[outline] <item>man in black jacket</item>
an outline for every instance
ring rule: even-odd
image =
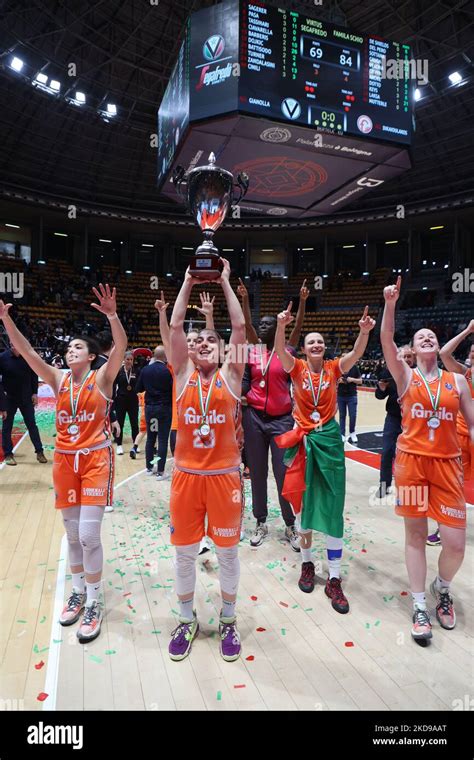
[[[17,463],[13,454],[12,431],[14,419],[17,409],[21,412],[35,449],[37,461],[44,464],[48,460],[45,458],[38,428],[36,424],[34,407],[37,405],[38,377],[30,368],[13,345],[0,355],[0,373],[5,394],[5,404],[6,416],[3,420],[2,433],[2,445],[7,465],[16,465]]]
[[[375,397],[380,400],[387,399],[386,406],[386,416],[383,431],[383,446],[381,460],[379,489],[377,493],[377,498],[384,498],[392,482],[392,471],[398,437],[401,432],[401,412],[396,385],[387,368],[383,368],[380,373],[375,393]],[[400,348],[400,357],[411,367],[415,367],[415,359],[411,347],[407,345]]]
[[[155,443],[158,435],[158,454],[157,479],[161,481],[167,477],[164,472],[165,468],[169,435],[172,418],[172,396],[173,378],[166,364],[166,354],[163,346],[158,346],[154,352],[154,361],[143,368],[135,386],[135,393],[145,392],[145,416],[147,428],[147,437],[145,454],[147,474],[153,474],[153,462]]]

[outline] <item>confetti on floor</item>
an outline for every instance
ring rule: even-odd
[[[267,630],[263,627],[259,627],[255,629],[257,630],[255,631],[260,632],[264,632]]]
[[[246,661],[254,661],[255,659],[256,658],[252,655],[250,655],[246,657]]]
[[[44,701],[48,698],[49,695],[48,694],[44,692],[40,692],[37,696],[37,701],[43,702]]]
[[[346,641],[345,644],[346,647],[354,647],[354,643],[351,641]]]
[[[221,691],[217,691],[217,697],[216,695],[217,701],[222,701],[222,693]]]
[[[42,660],[34,666],[36,670],[40,670],[44,665],[45,664]]]

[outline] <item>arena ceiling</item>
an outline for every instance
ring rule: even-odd
[[[3,0],[0,21],[0,147],[0,191],[59,200],[162,216],[183,215],[184,209],[159,196],[156,189],[156,149],[150,146],[150,135],[156,132],[156,113],[177,54],[186,19],[191,12],[215,3],[196,0],[73,0]],[[416,105],[416,134],[413,147],[414,168],[363,198],[351,209],[366,212],[400,203],[410,204],[440,198],[456,199],[472,193],[474,168],[474,4],[469,0],[327,0],[317,7],[312,0],[294,2],[282,0],[270,3],[309,13],[357,31],[412,43],[415,57],[429,60],[429,83],[423,90],[424,96]],[[60,97],[34,88],[26,77],[11,71],[6,62],[13,54],[23,59],[29,71],[42,71],[61,82]],[[87,93],[88,107],[78,108],[64,100],[67,92],[79,89]],[[109,102],[117,105],[117,116],[106,121],[97,112]],[[462,72],[463,84],[453,87],[447,77],[454,70]],[[75,64],[75,76],[68,76],[71,63]]]

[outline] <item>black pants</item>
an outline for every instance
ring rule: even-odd
[[[402,431],[399,418],[391,414],[387,414],[385,419],[383,431],[383,446],[381,458],[380,477],[380,482],[385,484],[386,489],[392,484],[392,474],[393,462],[396,452],[396,445],[398,437]]]
[[[13,453],[12,437],[11,436],[15,414],[18,408],[22,415],[36,453],[43,453],[43,446],[40,437],[39,431],[35,419],[34,403],[30,400],[17,400],[7,396],[6,399],[6,405],[7,417],[3,420],[2,433],[2,445],[5,456]]]
[[[171,430],[170,433],[170,439],[169,437],[171,454],[173,457],[174,455],[176,444],[177,434],[177,430]]]
[[[292,429],[294,423],[293,416],[289,414],[274,418],[262,418],[252,407],[248,406],[243,411],[243,424],[245,439],[246,458],[249,466],[252,491],[253,516],[260,522],[265,522],[268,515],[267,496],[268,462],[269,449],[271,450],[273,471],[277,486],[282,517],[286,525],[290,526],[294,524],[295,518],[290,505],[281,495],[286,468],[283,462],[284,449],[279,448],[275,442],[275,437]]]
[[[147,469],[152,469],[152,464],[156,439],[158,436],[158,463],[157,470],[159,474],[163,473],[165,469],[168,445],[168,440],[171,426],[172,416],[172,410],[171,405],[145,405],[145,416],[147,428],[147,434],[145,454]]]
[[[117,420],[120,426],[120,435],[114,438],[118,445],[122,445],[123,437],[123,430],[127,413],[130,421],[132,441],[134,441],[139,431],[139,425],[138,421],[139,409],[138,396],[134,394],[129,398],[122,398],[118,397],[115,402],[115,408],[117,416]]]

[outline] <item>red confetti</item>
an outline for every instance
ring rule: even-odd
[[[151,564],[147,562],[146,564],[145,562],[145,566],[147,567],[151,567]]]
[[[246,659],[248,661],[254,661],[255,657],[253,655],[249,655]]]
[[[345,646],[348,647],[353,647],[354,645],[355,644],[351,641],[347,641],[346,643],[345,641]]]
[[[263,627],[259,627],[255,630],[258,632],[264,632],[267,630]]]
[[[244,688],[247,686],[244,684],[236,684],[238,685],[234,685],[235,690],[236,689],[240,688]]]
[[[252,596],[250,597],[252,601],[257,601],[257,596]]]
[[[132,592],[128,592],[122,595],[125,597],[130,596]]]
[[[401,594],[403,596],[407,596],[408,594],[408,592],[404,591],[402,591]]]
[[[37,697],[37,701],[43,702],[44,701],[48,698],[49,695],[47,693],[41,692],[40,692]]]
[[[367,553],[367,550],[366,549],[362,549],[361,552],[363,553]]]
[[[45,664],[44,661],[41,661],[37,664],[34,665],[35,669],[40,670],[44,665]]]
[[[287,608],[288,608],[288,604],[281,601],[280,600],[279,604],[284,607]]]

